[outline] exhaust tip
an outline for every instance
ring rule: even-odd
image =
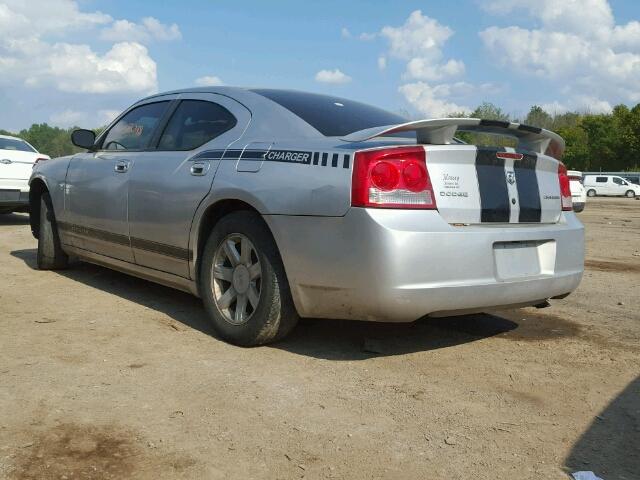
[[[539,309],[546,308],[551,306],[551,302],[550,304],[549,300],[544,300],[546,301],[534,305],[535,308]]]

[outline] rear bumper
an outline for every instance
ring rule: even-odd
[[[583,273],[584,251],[583,227],[573,213],[564,213],[559,224],[547,225],[451,226],[435,211],[412,211],[351,208],[345,217],[313,217],[265,216],[266,220],[273,232],[280,250],[298,312],[302,317],[341,318],[398,322],[415,320],[423,316],[484,310],[493,308],[536,304],[549,298],[569,293],[578,286]]]

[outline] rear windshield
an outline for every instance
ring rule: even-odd
[[[343,136],[361,130],[374,127],[398,124],[408,122],[403,117],[369,105],[332,96],[293,91],[265,89],[254,89],[253,92],[261,95],[277,103],[301,118],[325,136]],[[410,132],[402,136],[411,136]]]
[[[37,152],[31,146],[22,140],[6,138],[0,138],[0,149],[9,150],[14,150],[28,152]]]

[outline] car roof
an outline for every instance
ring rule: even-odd
[[[8,139],[19,140],[24,142],[27,143],[26,141],[18,137],[7,135],[0,135],[0,138]]]

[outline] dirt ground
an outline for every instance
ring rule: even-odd
[[[541,311],[533,308],[464,317],[422,320],[407,326],[305,319],[289,339],[273,346],[242,350],[214,338],[200,302],[189,295],[85,263],[63,272],[35,271],[36,241],[31,237],[26,215],[0,216],[0,479],[220,479],[359,478],[410,479],[567,479],[567,471],[592,470],[606,480],[640,479],[640,201],[597,198],[580,215],[587,228],[587,259],[584,279],[577,292]]]

